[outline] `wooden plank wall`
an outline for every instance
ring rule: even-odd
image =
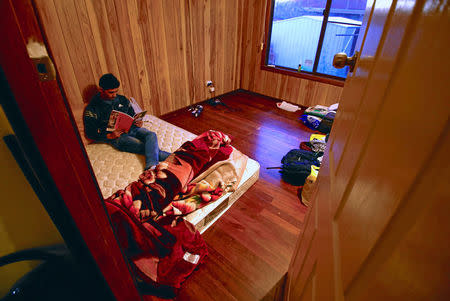
[[[265,39],[264,35],[265,31],[266,11],[270,0],[247,0],[244,4],[242,51],[241,88],[243,89],[306,106],[310,106],[318,104],[326,105],[330,105],[339,101],[343,88],[328,84],[290,76],[260,69],[261,65],[261,57],[263,53],[261,49],[261,43],[265,43]]]
[[[342,88],[326,84],[260,70],[261,56],[260,44],[264,39],[265,13],[269,0],[78,0],[33,0],[35,4],[68,99],[80,132],[84,133],[82,119],[83,109],[95,91],[95,86],[102,73],[113,72],[121,81],[121,94],[134,97],[150,113],[158,116],[207,99],[211,96],[205,86],[207,80],[214,80],[217,96],[240,88],[307,106],[318,104],[328,105],[338,101]]]
[[[41,21],[70,105],[79,128],[83,132],[82,114],[86,103],[95,92],[95,86],[102,74],[112,72],[121,80],[121,94],[134,97],[140,105],[154,115],[160,115],[209,98],[209,94],[205,84],[208,79],[214,81],[217,96],[240,88],[241,50],[243,7],[244,1],[239,0],[85,0],[34,0]]]

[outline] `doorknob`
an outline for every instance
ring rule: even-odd
[[[359,56],[359,52],[355,51],[353,56],[352,57],[348,57],[346,53],[343,52],[335,54],[333,60],[333,66],[336,68],[340,69],[346,67],[344,66],[349,66],[350,73],[351,72],[353,72],[357,60]]]

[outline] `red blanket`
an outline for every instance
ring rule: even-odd
[[[153,281],[157,284],[179,287],[181,283],[204,259],[207,254],[206,245],[200,235],[189,222],[174,216],[163,216],[163,210],[174,198],[178,193],[187,191],[188,183],[198,174],[220,160],[226,160],[232,151],[230,137],[218,131],[208,131],[197,137],[192,141],[185,143],[164,162],[160,163],[155,170],[148,170],[141,174],[138,180],[129,184],[126,188],[115,193],[105,201],[109,213],[120,244],[127,254],[136,271],[144,281]]]

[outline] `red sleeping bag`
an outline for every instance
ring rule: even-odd
[[[199,232],[195,230],[194,226],[180,217],[164,215],[162,210],[173,200],[174,196],[186,189],[190,181],[203,170],[220,160],[227,160],[232,151],[231,140],[227,135],[216,131],[208,131],[197,137],[192,141],[186,142],[165,161],[159,164],[155,170],[148,170],[141,174],[138,180],[130,184],[124,189],[118,191],[105,200],[107,209],[120,244],[128,257],[139,278],[155,287],[164,286],[179,288],[181,284],[205,258],[207,254],[207,247]]]

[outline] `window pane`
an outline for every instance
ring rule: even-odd
[[[285,67],[294,69],[298,69],[301,64],[301,70],[312,71],[320,34],[323,18],[323,11],[326,4],[326,0],[275,0],[270,43],[268,59],[267,64]]]
[[[346,78],[349,68],[337,69],[332,66],[333,57],[336,53],[343,52],[347,53],[348,56],[352,56],[355,50],[356,43],[362,22],[367,0],[333,0],[332,3],[329,17],[318,66],[317,72],[321,73]]]

